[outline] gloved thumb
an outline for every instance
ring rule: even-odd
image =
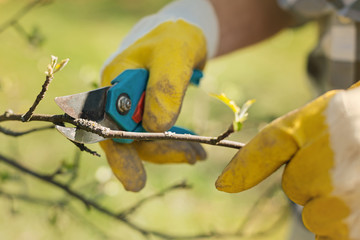
[[[291,158],[299,148],[292,135],[280,128],[276,127],[276,121],[267,126],[237,153],[218,178],[216,182],[216,187],[218,190],[232,193],[243,191],[256,185],[270,175]]]

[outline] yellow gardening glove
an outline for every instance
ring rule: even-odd
[[[146,91],[145,104],[143,119],[143,126],[147,131],[158,132],[169,130],[174,124],[178,116],[183,98],[194,68],[203,69],[206,58],[206,41],[201,29],[193,25],[182,20],[170,21],[162,23],[114,58],[105,68],[103,72],[102,81],[102,86],[108,86],[112,80],[125,70],[128,69],[145,68],[149,70],[150,74]]]
[[[146,34],[113,58],[105,67],[103,71],[101,86],[108,86],[112,80],[126,69],[144,68],[149,70],[149,78],[146,93],[142,125],[147,131],[156,132],[163,132],[169,130],[177,119],[185,92],[194,68],[203,69],[206,58],[206,41],[201,29],[183,20],[165,21]],[[101,143],[113,172],[122,183],[127,191],[139,191],[144,187],[146,176],[141,160],[149,161],[155,163],[188,163],[193,164],[198,160],[203,160],[207,155],[199,143],[192,143],[169,141],[135,142],[131,144],[120,144],[109,140]]]
[[[336,90],[328,92],[307,105],[275,120],[266,127],[243,148],[238,152],[219,177],[216,183],[217,189],[227,192],[239,192],[253,187],[278,169],[281,165],[286,164],[282,181],[283,190],[292,201],[303,206],[303,222],[308,229],[316,234],[316,239],[329,240],[360,240],[360,88],[354,88],[349,90]]]

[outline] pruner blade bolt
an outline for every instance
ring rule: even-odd
[[[117,101],[117,108],[118,112],[122,115],[126,115],[130,110],[132,105],[130,97],[125,93],[121,93]]]

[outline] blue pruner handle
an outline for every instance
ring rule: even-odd
[[[203,74],[201,70],[195,69],[194,68],[193,73],[191,77],[190,82],[191,83],[196,86],[199,86],[201,78],[203,77]]]
[[[144,97],[149,75],[148,69],[130,69],[124,71],[111,82],[113,86],[108,90],[105,110],[106,112],[122,130],[137,132],[147,132],[142,126],[142,115],[144,104]],[[131,107],[125,112],[119,112],[118,101],[123,96],[131,100]],[[203,74],[200,70],[194,69],[191,77],[190,82],[196,86],[198,86],[203,75]],[[184,128],[174,126],[168,131],[181,134],[194,134],[193,132]],[[116,142],[123,143],[130,143],[134,141],[131,139],[112,139]]]

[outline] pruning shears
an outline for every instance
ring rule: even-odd
[[[111,86],[101,88],[86,92],[54,98],[56,103],[65,113],[74,118],[81,118],[94,121],[105,127],[115,130],[119,130],[137,132],[146,132],[142,125],[142,118],[145,101],[146,88],[148,80],[149,74],[148,70],[142,68],[138,69],[132,69],[126,70],[111,81]],[[79,128],[56,126],[57,130],[70,140],[81,143],[95,143],[105,140],[106,138]],[[194,85],[198,86],[203,75],[201,71],[194,69],[190,81]],[[175,126],[168,131],[183,134],[194,134],[191,130]],[[128,139],[121,139],[115,138],[113,141],[121,143],[130,143],[134,140]]]

